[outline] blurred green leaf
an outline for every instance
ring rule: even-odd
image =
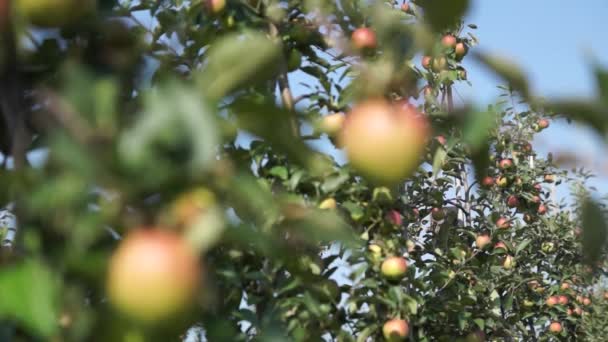
[[[508,82],[509,86],[513,89],[519,91],[524,98],[528,98],[530,94],[527,78],[522,70],[514,63],[504,57],[475,51],[474,56],[487,67],[499,76]]]
[[[498,114],[493,111],[481,112],[475,111],[468,115],[463,130],[463,141],[468,144],[471,148],[475,150],[487,143],[487,140],[497,125],[498,121]]]
[[[416,4],[420,6],[424,9],[424,16],[434,31],[441,32],[454,25],[465,15],[470,5],[468,0],[452,0],[448,1],[436,0],[417,0]]]
[[[589,264],[594,264],[600,257],[602,255],[607,235],[606,218],[600,207],[591,199],[586,199],[582,206],[582,223],[583,227],[582,240],[586,262]]]

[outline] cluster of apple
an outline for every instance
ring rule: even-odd
[[[591,298],[577,294],[576,297],[576,303],[570,303],[570,296],[576,293],[569,282],[563,282],[560,286],[560,290],[562,294],[549,296],[545,301],[545,305],[550,308],[557,307],[562,307],[559,311],[563,312],[563,309],[566,309],[566,314],[571,317],[577,316],[580,317],[587,313],[583,307],[589,307],[591,304]],[[549,331],[557,334],[562,332],[563,328],[561,322],[557,321],[553,321],[549,326]],[[538,293],[544,293],[544,288],[536,281],[532,281],[528,283],[529,288]]]

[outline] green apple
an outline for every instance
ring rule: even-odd
[[[407,262],[405,258],[401,257],[397,257],[393,256],[394,257],[389,257],[385,259],[382,263],[381,268],[381,272],[384,277],[390,280],[394,281],[401,280],[405,276],[407,269]]]

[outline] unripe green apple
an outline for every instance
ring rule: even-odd
[[[86,17],[95,13],[96,9],[96,0],[16,0],[14,3],[18,14],[32,24],[41,27],[62,27],[77,23]]]
[[[432,70],[437,73],[441,71],[446,69],[448,65],[447,60],[445,57],[441,56],[442,57],[437,57],[432,60]]]
[[[393,342],[405,341],[409,333],[409,325],[407,321],[400,319],[392,319],[384,323],[382,329],[383,335],[386,341]]]
[[[407,269],[407,262],[405,258],[401,257],[387,257],[382,263],[381,268],[381,272],[384,277],[390,280],[394,281],[401,280],[405,276]]]
[[[497,177],[495,181],[498,186],[501,187],[507,187],[508,185],[508,178],[504,176],[499,176],[501,177]]]
[[[429,137],[429,129],[426,118],[421,115],[416,108],[409,104],[393,104],[381,99],[368,100],[357,105],[348,114],[339,138],[346,151],[347,156],[352,166],[373,182],[385,185],[393,185],[410,176],[418,167]]]
[[[561,323],[557,322],[552,322],[549,327],[549,331],[556,334],[561,333],[562,329],[562,327]]]
[[[354,47],[359,50],[374,49],[377,47],[377,40],[375,32],[369,28],[364,27],[356,29],[352,34],[351,40]]]
[[[523,301],[523,303],[524,307],[525,307],[529,308],[534,306],[535,304],[534,302],[526,299],[526,300]]]
[[[335,209],[337,206],[336,200],[333,198],[327,198],[320,203],[318,207],[321,209]]]
[[[551,253],[555,251],[555,246],[553,242],[544,242],[541,244],[541,248],[543,252],[547,253]]]
[[[143,323],[152,324],[179,314],[190,306],[194,299],[200,276],[200,266],[197,256],[186,242],[174,233],[156,228],[152,229],[140,229],[132,232],[124,238],[110,259],[107,281],[107,292],[110,302],[121,312],[130,317]]]
[[[515,261],[513,257],[509,255],[507,255],[504,260],[503,263],[503,267],[506,269],[512,269],[515,265]]]
[[[465,342],[484,342],[485,340],[485,335],[483,331],[475,331],[477,332],[472,332],[467,335],[465,339]]]
[[[294,71],[299,69],[302,63],[302,55],[299,51],[295,49],[291,49],[288,54],[287,59],[287,68],[289,72]]]

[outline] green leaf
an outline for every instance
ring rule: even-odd
[[[447,156],[447,153],[445,149],[441,148],[437,148],[434,155],[433,162],[433,175],[436,176],[442,168],[444,163]]]
[[[599,91],[599,95],[603,103],[607,104],[608,106],[608,70],[605,69],[598,65],[596,65],[594,69],[597,85]]]
[[[475,52],[475,57],[499,76],[506,80],[509,84],[511,88],[520,92],[522,96],[529,97],[529,86],[524,72],[515,64],[509,60],[501,56]]]
[[[419,0],[415,3],[424,9],[425,17],[435,32],[440,32],[456,24],[466,13],[469,7],[469,0],[452,0],[448,1],[436,0]]]
[[[475,150],[487,143],[487,140],[490,135],[492,130],[496,127],[498,120],[498,114],[494,111],[485,112],[478,112],[476,111],[467,116],[467,120],[463,129],[463,140]]]
[[[527,239],[525,240],[519,244],[518,245],[515,252],[515,255],[517,255],[523,250],[531,243],[531,239]]]
[[[570,100],[559,100],[551,102],[547,105],[550,110],[556,113],[565,115],[572,119],[589,125],[599,132],[602,135],[608,131],[608,106],[603,106],[597,103],[591,102],[584,100],[572,99]]]
[[[606,219],[600,207],[591,199],[586,199],[582,206],[582,221],[583,229],[582,240],[585,258],[585,261],[590,264],[595,264],[602,254],[602,250],[605,244],[607,235]]]
[[[286,167],[282,166],[276,166],[272,168],[271,168],[269,172],[270,174],[279,178],[282,180],[286,180],[288,177],[288,172]]]
[[[50,337],[58,331],[58,309],[57,305],[58,285],[49,269],[38,261],[29,260],[21,264],[3,269],[0,273],[0,317],[14,319],[34,333],[42,337]]]

